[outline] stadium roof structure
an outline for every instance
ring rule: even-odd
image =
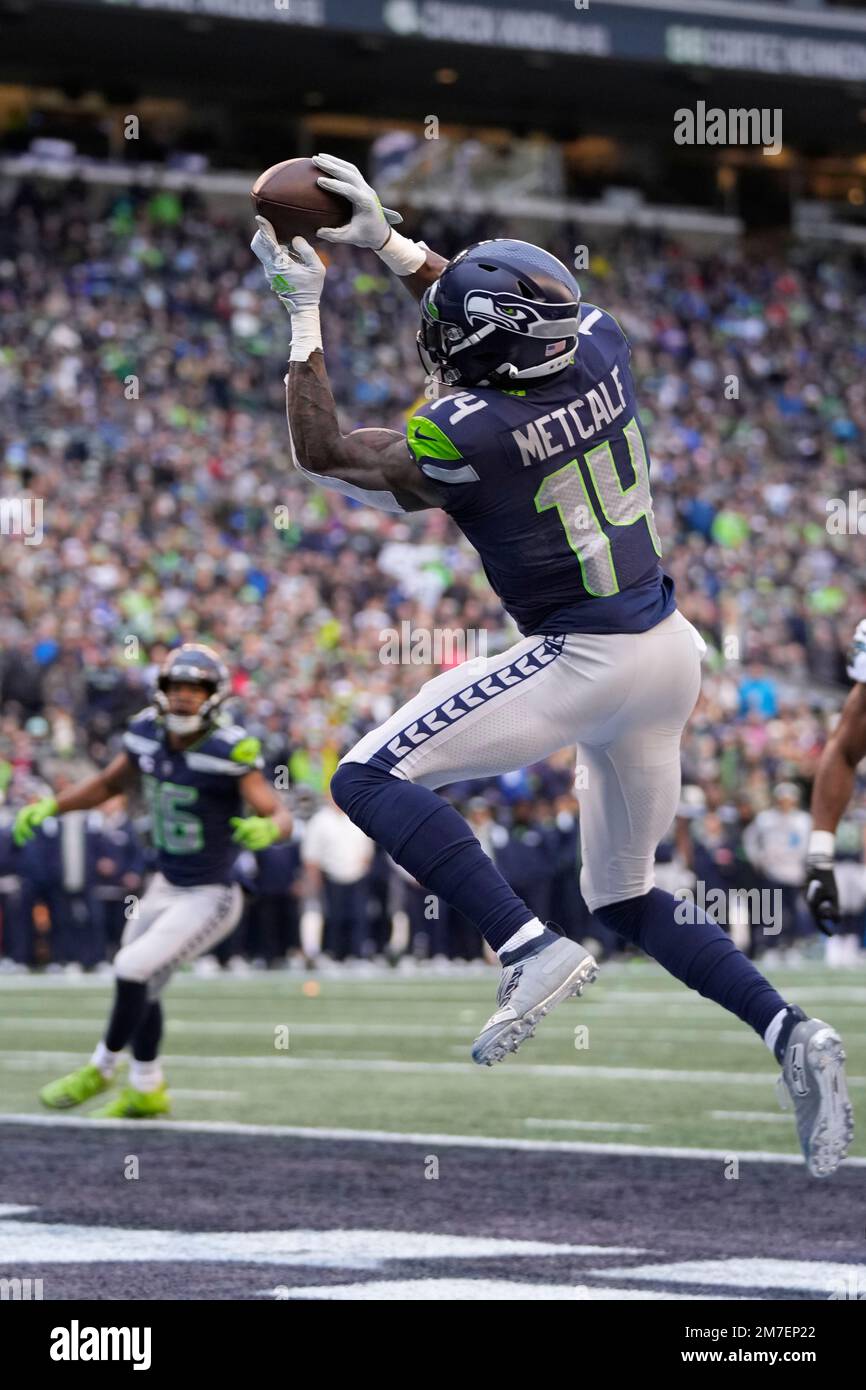
[[[654,204],[691,205],[727,215],[777,200],[776,224],[784,224],[792,198],[862,201],[866,128],[866,11],[751,0],[381,0],[0,0],[0,84],[59,89],[73,101],[92,94],[107,107],[136,113],[145,101],[184,102],[196,118],[194,150],[210,162],[209,177],[272,163],[290,153],[313,153],[312,140],[357,159],[389,123],[419,129],[431,115],[462,137],[480,129],[523,137],[543,133],[574,154],[579,144],[606,139],[630,157],[606,182],[643,187]],[[737,199],[720,200],[715,183],[719,150],[680,150],[674,143],[675,112],[699,106],[781,111],[785,153],[737,173]],[[783,174],[801,160],[845,166],[821,171],[827,190]],[[594,199],[598,191],[591,178],[570,188],[571,199]],[[725,156],[744,165],[761,151],[731,149]],[[142,150],[126,152],[129,161],[160,157]],[[26,142],[5,149],[21,156]]]
[[[684,96],[706,97],[718,106],[784,105],[792,137],[832,133],[844,148],[863,147],[856,114],[866,103],[866,12],[735,0],[464,0],[0,0],[0,81],[99,83],[123,90],[170,94],[219,93],[232,102],[271,101],[418,119],[422,107],[448,120],[555,126],[551,133],[567,138],[572,126],[669,124],[670,106]],[[451,85],[441,74],[457,70]]]

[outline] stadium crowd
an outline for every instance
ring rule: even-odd
[[[178,640],[209,641],[231,666],[237,715],[262,741],[269,769],[286,780],[299,824],[294,841],[239,860],[238,873],[250,891],[244,919],[221,958],[281,962],[287,955],[478,957],[476,934],[371,847],[353,843],[350,823],[327,800],[328,781],[341,754],[445,664],[508,646],[518,634],[490,591],[474,554],[443,512],[388,516],[313,487],[291,467],[282,386],[289,322],[265,289],[244,221],[210,211],[194,194],[19,185],[0,192],[0,499],[41,499],[40,535],[0,537],[0,966],[100,967],[119,937],[126,895],[138,891],[150,861],[140,807],[118,801],[96,813],[45,825],[31,848],[13,849],[8,829],[17,806],[104,763],[117,747],[125,719],[144,705],[159,661]],[[709,643],[703,692],[685,738],[683,811],[659,857],[665,885],[779,889],[785,905],[781,932],[746,924],[754,954],[783,946],[793,957],[812,932],[798,894],[809,824],[804,809],[818,757],[845,692],[845,649],[866,605],[866,577],[856,513],[866,437],[866,266],[850,251],[791,247],[759,254],[731,242],[703,252],[646,233],[598,237],[579,276],[585,299],[613,311],[628,334],[652,459],[655,514],[681,607]],[[570,750],[529,770],[447,789],[533,910],[582,937],[604,935],[582,905],[577,884],[580,781]],[[414,348],[414,304],[371,255],[331,246],[322,322],[329,369],[345,429],[374,424],[401,428],[424,383]],[[866,894],[863,848],[866,789],[861,782],[839,839],[851,867],[844,906],[851,942],[862,940]],[[409,228],[443,253],[506,229],[452,215]],[[583,237],[566,228],[545,243],[570,263]]]

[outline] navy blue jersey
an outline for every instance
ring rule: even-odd
[[[579,347],[572,365],[552,379],[515,392],[480,387],[424,404],[409,421],[408,445],[423,474],[443,484],[443,506],[478,552],[490,584],[523,634],[624,633],[648,630],[674,610],[673,583],[658,564],[661,551],[650,499],[648,451],[638,418],[628,342],[613,316],[591,305],[583,305],[579,329]]]
[[[141,774],[143,791],[149,807],[152,837],[157,851],[157,868],[171,883],[182,886],[233,882],[232,866],[240,850],[232,841],[231,817],[243,814],[239,782],[247,772],[263,767],[258,740],[248,735],[242,727],[230,723],[214,726],[194,744],[180,751],[169,746],[167,732],[155,708],[145,709],[131,721],[123,739],[124,749]]]

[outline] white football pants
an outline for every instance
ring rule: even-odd
[[[582,856],[581,891],[590,910],[647,893],[654,883],[654,851],[675,817],[680,791],[680,739],[700,691],[700,660],[707,648],[693,626],[677,611],[652,629],[638,634],[580,634],[527,637],[497,656],[474,659],[435,677],[387,721],[360,740],[341,761],[372,764],[431,790],[473,777],[492,776],[529,766],[570,744],[577,744],[576,795],[579,801]]]
[[[114,962],[116,978],[147,983],[151,999],[157,996],[179,964],[192,960],[212,949],[232,931],[240,919],[243,901],[240,886],[215,884],[187,887],[174,885],[157,872],[139,901],[137,916],[128,920]]]

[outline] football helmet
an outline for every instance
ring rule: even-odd
[[[230,693],[230,678],[227,666],[213,649],[203,644],[186,643],[170,652],[160,669],[154,700],[169,731],[178,735],[185,736],[199,732],[213,722],[219,708]],[[171,684],[181,682],[201,685],[210,693],[195,714],[173,714],[169,707],[168,691]]]
[[[581,289],[567,267],[553,255],[530,243],[502,237],[477,242],[456,255],[421,299],[421,325],[416,339],[424,371],[448,385],[508,387],[518,382],[548,378],[566,367],[576,352]]]

